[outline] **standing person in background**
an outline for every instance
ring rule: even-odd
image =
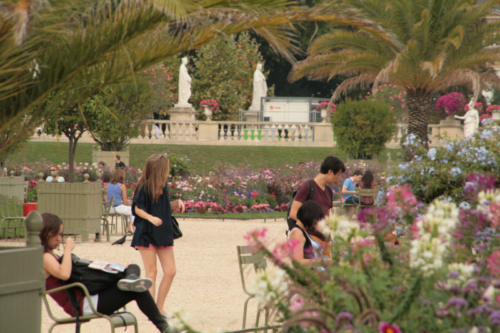
[[[342,189],[343,199],[344,197],[344,202],[347,204],[359,204],[359,201],[360,202],[358,197],[354,197],[354,194],[357,194],[356,187],[356,183],[358,183],[361,179],[363,174],[361,170],[356,170],[353,175],[352,177],[347,178],[344,182]]]
[[[125,168],[126,166],[120,159],[120,155],[115,155],[114,159],[116,163],[115,166],[115,168]]]
[[[373,189],[375,188],[374,177],[373,173],[371,171],[367,170],[364,175],[363,175],[359,184],[359,187],[363,189]],[[373,205],[374,203],[374,197],[370,196],[369,197],[363,196],[361,196],[360,199],[361,204],[366,205]]]
[[[333,156],[328,156],[321,165],[320,172],[313,180],[314,186],[314,194],[312,198],[308,198],[311,191],[310,181],[307,181],[301,184],[294,198],[290,211],[288,220],[293,220],[297,221],[297,213],[299,209],[308,199],[314,201],[319,204],[323,211],[324,216],[329,216],[330,210],[333,206],[333,191],[327,186],[334,184],[339,178],[341,174],[347,170],[343,162],[340,158]],[[293,229],[294,225],[288,221],[289,230]]]
[[[52,174],[52,172],[56,172],[58,174],[55,177],[55,178],[57,181],[58,182],[65,182],[65,181],[64,177],[58,175],[59,171],[58,167],[57,166],[54,166],[50,167],[50,173]],[[53,179],[52,175],[49,175],[46,179],[46,182],[52,182],[54,178]]]
[[[169,199],[167,180],[169,169],[169,162],[164,155],[154,154],[148,158],[146,165],[134,191],[132,210],[136,218],[135,223],[136,229],[132,241],[131,246],[139,250],[144,263],[146,277],[152,280],[153,284],[150,290],[151,294],[155,299],[155,284],[157,272],[157,257],[160,262],[163,270],[164,276],[159,286],[156,303],[162,315],[167,316],[163,306],[176,273],[176,269],[173,248],[174,242],[171,212],[180,206],[182,214],[186,208],[180,198],[171,203]]]
[[[129,201],[127,197],[126,187],[124,183],[126,174],[124,169],[119,168],[114,171],[112,180],[107,186],[106,190],[108,206],[111,197],[114,197],[113,206],[111,210],[126,217],[127,223],[127,234],[132,236],[133,232],[132,226],[134,222],[134,217],[132,213],[132,202]]]

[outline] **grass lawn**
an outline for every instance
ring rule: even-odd
[[[204,170],[209,172],[217,163],[227,163],[237,166],[249,166],[254,169],[269,167],[278,167],[284,164],[296,164],[302,161],[322,161],[327,155],[334,155],[346,160],[348,156],[337,148],[283,147],[260,147],[238,146],[222,146],[146,145],[130,144],[131,166],[143,167],[148,157],[155,153],[174,153],[181,156],[187,156],[190,160],[190,168],[195,173],[200,173]],[[8,164],[20,164],[24,162],[34,163],[45,160],[50,162],[63,163],[68,163],[68,143],[27,142],[20,150],[9,156]],[[75,158],[77,162],[92,162],[92,144],[88,143],[78,144]],[[395,159],[397,153],[403,150],[387,149],[377,158],[381,162],[386,162],[389,151]]]
[[[173,214],[177,218],[188,218],[192,217],[197,218],[209,218],[224,219],[222,218],[229,219],[275,219],[273,218],[280,219],[285,219],[286,215],[286,212],[271,212],[269,213],[242,213],[236,214],[232,213],[228,214],[213,214],[209,213],[205,214],[192,213],[178,214]]]

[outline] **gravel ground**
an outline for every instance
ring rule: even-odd
[[[242,290],[236,252],[236,245],[246,245],[242,236],[248,231],[264,227],[268,228],[268,238],[275,241],[285,239],[286,221],[253,221],[186,220],[178,219],[184,236],[175,243],[175,254],[177,273],[165,305],[166,312],[182,309],[187,320],[195,329],[202,331],[214,331],[219,328],[224,331],[241,329],[243,305],[247,295]],[[137,263],[143,271],[143,265],[139,252],[130,247],[130,239],[122,246],[111,246],[109,242],[97,243],[78,243],[73,251],[79,257],[96,260],[110,261],[124,264]],[[138,319],[140,333],[159,332],[133,302],[127,306],[127,310],[135,314]],[[109,332],[109,325],[106,320],[99,319],[83,325],[81,332]],[[250,301],[246,327],[252,327],[256,312],[257,301]],[[42,332],[47,332],[52,322],[44,306],[42,306]],[[64,312],[54,301],[49,300],[55,316],[65,316]],[[58,326],[53,332],[74,332],[74,325]],[[161,266],[158,261],[158,271],[157,284],[163,276]],[[0,246],[11,246],[17,243],[1,241]],[[121,237],[113,235],[111,242]],[[249,266],[247,272],[251,275]]]

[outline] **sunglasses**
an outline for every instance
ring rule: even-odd
[[[56,173],[57,169],[50,169],[50,171],[55,171]]]

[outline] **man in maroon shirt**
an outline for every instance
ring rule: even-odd
[[[342,160],[337,157],[332,156],[328,156],[321,165],[319,174],[313,179],[315,187],[314,195],[311,200],[316,201],[323,209],[325,216],[328,216],[333,205],[333,198],[331,195],[332,191],[326,187],[333,184],[338,180],[341,173],[345,172],[346,168]],[[309,181],[302,183],[297,192],[291,207],[289,217],[294,220],[297,220],[297,211],[307,199],[310,192],[310,188]]]

